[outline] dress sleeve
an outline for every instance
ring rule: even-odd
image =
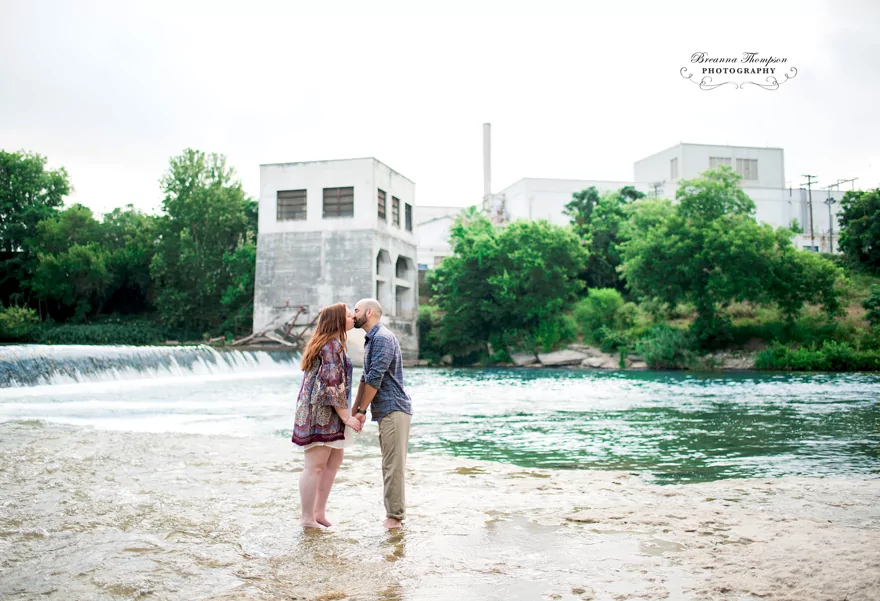
[[[316,398],[315,404],[344,408],[349,408],[345,366],[341,343],[335,340],[331,340],[322,349],[320,353],[321,364],[317,376],[317,384],[320,388]]]

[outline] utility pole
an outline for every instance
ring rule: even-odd
[[[825,188],[828,192],[828,196],[825,202],[828,206],[829,214],[829,243],[830,241],[829,251],[833,253],[833,228],[832,205],[837,202],[831,195],[831,189],[834,188],[839,191],[839,187],[841,184],[853,182],[859,178],[853,178],[851,179],[838,179],[836,183],[830,185]],[[854,190],[854,183],[853,188]]]
[[[816,176],[810,175],[805,175],[801,176],[808,179],[807,183],[808,187],[809,195],[810,227],[811,241],[811,251],[815,246],[814,238],[813,215],[813,207],[812,202],[811,187],[812,183],[817,183]]]
[[[838,180],[838,182],[830,185],[825,188],[827,190],[828,194],[827,198],[825,202],[828,206],[829,230],[829,252],[833,254],[833,229],[832,206],[836,201],[834,199],[831,194],[831,189],[835,188],[839,190],[839,185],[845,180]]]

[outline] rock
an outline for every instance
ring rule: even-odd
[[[620,368],[618,359],[614,359],[609,356],[599,367],[602,369],[618,369]]]
[[[578,365],[588,356],[582,352],[571,350],[562,350],[550,353],[539,353],[538,358],[542,365],[547,366]]]
[[[452,365],[453,357],[449,354],[446,355],[444,355],[441,359],[441,364],[446,365]]]
[[[634,361],[630,366],[631,369],[647,369],[648,367],[647,363],[643,361]]]
[[[524,366],[531,365],[538,362],[537,356],[533,353],[511,353],[511,359],[515,365],[520,366]]]
[[[586,345],[572,344],[568,345],[568,349],[584,353],[586,355],[589,357],[598,357],[607,356],[598,347],[590,346]]]
[[[600,357],[588,357],[582,361],[581,366],[586,367],[595,368],[599,368],[607,359]]]
[[[644,361],[644,359],[641,355],[633,354],[629,354],[627,357],[628,360],[635,362],[640,362]]]

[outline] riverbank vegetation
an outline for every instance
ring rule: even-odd
[[[575,194],[566,208],[571,226],[562,227],[540,222],[494,225],[474,210],[461,214],[450,232],[454,253],[428,276],[427,302],[420,310],[421,353],[428,361],[458,364],[510,362],[512,354],[548,352],[574,342],[595,346],[607,353],[638,354],[653,368],[706,368],[706,354],[721,350],[744,350],[758,353],[755,364],[760,369],[801,370],[880,370],[880,252],[880,204],[877,191],[848,193],[842,203],[840,244],[843,255],[825,255],[799,250],[791,243],[798,227],[776,228],[755,222],[755,203],[739,188],[739,176],[726,166],[680,183],[675,202],[646,198],[632,188],[601,194],[593,188]]]
[[[224,157],[188,149],[172,159],[160,183],[163,196],[161,215],[147,215],[128,205],[96,218],[90,209],[79,204],[62,205],[72,188],[65,169],[48,170],[45,157],[29,152],[0,152],[0,340],[58,344],[150,344],[169,340],[202,340],[217,336],[231,337],[250,326],[256,249],[257,203],[246,195]]]
[[[630,187],[602,194],[593,187],[575,193],[564,211],[571,223],[562,227],[538,220],[495,225],[474,208],[462,211],[449,232],[454,253],[428,275],[419,316],[421,357],[435,364],[507,364],[515,353],[547,353],[573,343],[594,346],[613,356],[639,355],[653,368],[698,368],[707,366],[707,353],[738,349],[758,354],[754,364],[761,369],[810,370],[880,370],[880,190],[848,192],[840,204],[840,255],[809,253],[791,244],[798,227],[776,228],[754,221],[755,204],[739,187],[739,176],[725,166],[680,183],[675,202],[647,197]],[[161,182],[161,214],[146,214],[129,205],[98,217],[82,204],[64,204],[73,187],[64,168],[48,170],[46,158],[30,152],[0,152],[0,341],[57,344],[154,344],[166,341],[226,340],[250,331],[256,250],[257,202],[247,196],[224,156],[188,149],[171,159]]]

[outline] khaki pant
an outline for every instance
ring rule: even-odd
[[[404,484],[411,416],[401,411],[394,411],[381,419],[378,423],[380,448],[382,453],[382,466],[384,486],[384,500],[387,517],[403,520],[405,516],[405,495]]]

